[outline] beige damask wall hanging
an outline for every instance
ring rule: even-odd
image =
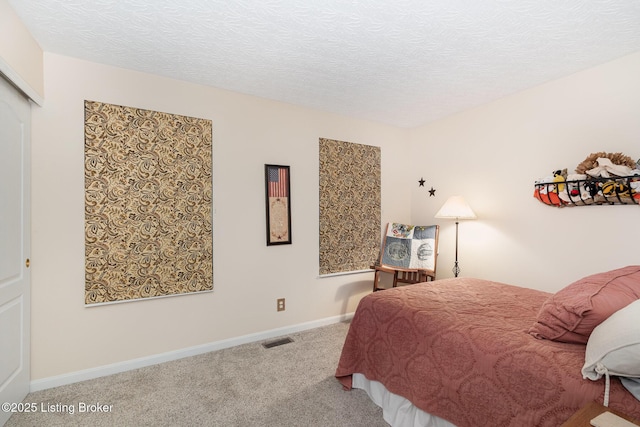
[[[319,142],[319,148],[320,250],[320,275],[369,269],[378,257],[380,245],[381,209],[381,195],[380,148],[371,146],[321,138]]]
[[[212,233],[212,126],[209,120],[85,100],[85,304],[90,305],[207,291],[213,290]]]

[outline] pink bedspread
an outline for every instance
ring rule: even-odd
[[[537,339],[525,332],[533,323],[540,307],[549,293],[477,279],[460,278],[442,280],[390,289],[371,294],[362,299],[352,320],[335,376],[347,389],[351,389],[351,374],[362,373],[369,379],[383,383],[388,390],[406,398],[422,410],[450,421],[459,427],[498,426],[559,426],[581,407],[594,400],[602,403],[605,389],[604,379],[595,382],[581,378],[581,368],[584,363],[585,345],[561,343]],[[614,376],[611,380],[610,406],[640,420],[640,404]]]

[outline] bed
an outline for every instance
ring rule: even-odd
[[[584,405],[607,398],[610,407],[640,420],[640,401],[613,375],[605,397],[605,377],[594,381],[582,377],[587,343],[593,327],[589,323],[599,323],[585,314],[596,311],[594,307],[581,311],[579,324],[573,321],[569,331],[548,339],[542,336],[551,322],[544,324],[543,307],[550,308],[552,318],[562,302],[562,291],[554,302],[555,294],[474,278],[454,278],[389,289],[367,295],[360,302],[351,322],[335,375],[345,389],[362,388],[385,410],[385,418],[391,425],[478,426],[559,426]],[[610,275],[599,280],[597,293],[591,283],[587,305],[596,305],[594,296],[611,284]],[[571,299],[565,295],[565,303],[575,308],[574,294],[585,289],[573,285]],[[640,298],[640,284],[636,289],[625,290],[629,301]],[[635,266],[631,279],[640,283],[640,267]],[[598,315],[608,317],[619,308],[614,305]],[[385,404],[396,406],[396,413],[388,413]],[[628,280],[630,271],[623,269],[621,275]],[[590,329],[581,335],[580,327]]]

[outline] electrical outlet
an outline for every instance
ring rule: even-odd
[[[277,311],[284,311],[285,309],[285,298],[281,298],[277,299]]]

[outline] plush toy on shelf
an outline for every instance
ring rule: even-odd
[[[564,203],[558,196],[558,192],[563,192],[565,188],[565,184],[561,184],[561,182],[565,182],[565,178],[567,173],[567,168],[560,170],[556,170],[549,176],[547,176],[536,181],[535,186],[534,197],[541,201],[543,203],[549,205],[559,206]]]
[[[566,177],[566,191],[558,193],[559,197],[567,203],[588,203],[588,199],[592,197],[588,190],[585,187],[585,183],[588,175],[580,174],[568,174]]]
[[[553,182],[557,183],[555,187],[555,191],[556,193],[560,193],[564,191],[565,188],[565,184],[559,184],[566,181],[567,172],[566,168],[562,170],[556,170],[553,174]]]

